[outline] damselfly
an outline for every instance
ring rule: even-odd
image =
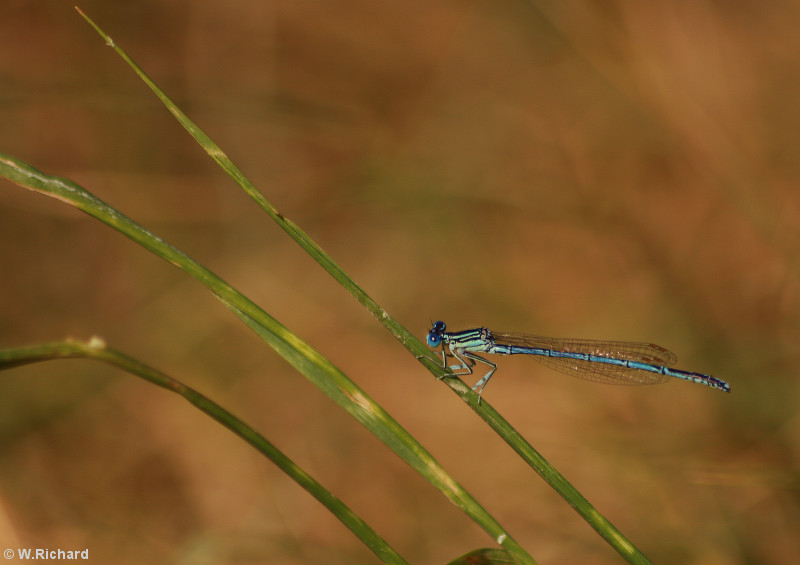
[[[506,355],[524,354],[531,355],[550,368],[577,377],[602,383],[635,385],[664,383],[673,377],[701,384],[730,393],[730,386],[724,381],[709,375],[670,368],[678,359],[673,353],[657,345],[651,343],[552,338],[520,333],[505,333],[493,332],[486,328],[479,328],[453,332],[446,331],[446,323],[437,320],[427,335],[427,344],[433,348],[442,347],[443,368],[447,368],[447,356],[454,357],[460,364],[448,367],[457,375],[470,375],[477,361],[486,365],[490,369],[472,388],[479,396],[496,370],[496,364],[482,357],[478,353]]]

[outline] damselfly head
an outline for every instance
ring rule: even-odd
[[[433,324],[432,329],[428,332],[427,339],[427,344],[431,347],[437,347],[442,343],[443,335],[446,330],[446,325],[443,321],[438,321]]]

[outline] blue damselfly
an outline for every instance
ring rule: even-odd
[[[709,375],[676,369],[669,366],[677,362],[677,357],[670,351],[652,343],[553,338],[528,334],[492,332],[485,327],[453,332],[446,331],[446,323],[437,320],[427,335],[427,344],[433,348],[442,347],[443,368],[447,368],[447,357],[451,356],[460,363],[449,367],[457,375],[470,375],[477,361],[486,365],[490,369],[472,388],[479,396],[496,370],[496,364],[482,357],[478,353],[506,355],[524,354],[533,356],[545,365],[557,371],[581,378],[604,383],[633,385],[663,383],[673,377],[705,385],[729,393],[731,387],[724,381]]]

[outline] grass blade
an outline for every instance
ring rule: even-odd
[[[477,501],[455,481],[421,444],[337,367],[253,302],[215,274],[170,244],[150,232],[79,185],[67,179],[47,175],[17,159],[0,153],[0,175],[26,188],[60,200],[107,224],[142,246],[200,281],[269,345],[294,367],[375,435],[477,523],[521,563],[534,563],[533,559]]]
[[[299,485],[326,507],[371,550],[385,563],[404,564],[405,560],[365,522],[346,505],[290,459],[258,432],[207,397],[176,379],[106,345],[101,338],[93,338],[86,342],[72,340],[4,350],[0,350],[0,370],[37,362],[68,358],[88,358],[108,363],[160,387],[175,393],[224,426],[266,456]]]

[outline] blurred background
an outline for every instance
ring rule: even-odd
[[[679,381],[652,387],[609,386],[568,378],[524,357],[505,358],[484,396],[652,561],[674,563],[786,563],[800,555],[800,422],[798,414],[798,237],[800,209],[800,7],[793,3],[725,2],[406,2],[148,1],[125,3],[85,0],[80,4],[228,154],[275,206],[309,233],[382,306],[421,338],[437,318],[456,330],[478,325],[554,336],[655,342],[678,353],[681,368],[714,374],[732,384],[732,395]],[[333,361],[399,420],[540,562],[620,563],[620,557],[445,386],[434,378],[227,178],[67,2],[4,0],[0,16],[0,149],[52,174],[71,178],[218,273]],[[2,547],[89,548],[92,563],[376,563],[377,559],[319,504],[244,443],[177,397],[109,367],[86,361],[58,361],[0,374],[0,543]],[[251,424],[340,497],[413,563],[440,563],[494,541],[251,333],[202,286],[98,222],[59,203],[0,180],[0,347],[94,335],[200,390]]]

